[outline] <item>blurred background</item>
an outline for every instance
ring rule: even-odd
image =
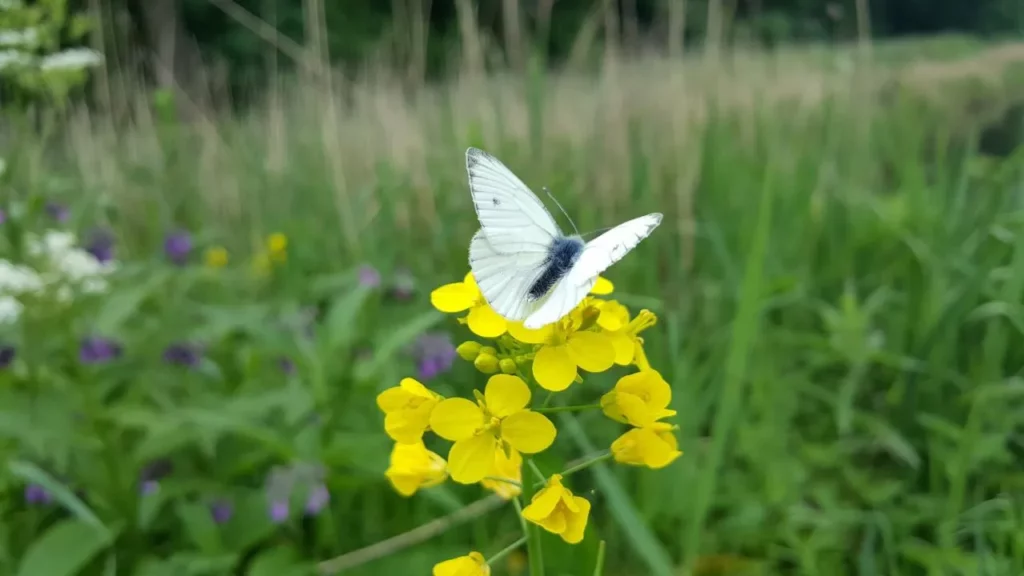
[[[1024,4],[1017,0],[228,0],[0,0],[0,573],[20,576],[429,574],[434,563],[478,549],[488,556],[520,536],[516,511],[479,487],[447,482],[403,498],[384,477],[391,445],[374,397],[408,375],[449,397],[482,387],[485,377],[453,352],[471,333],[430,306],[429,292],[466,274],[468,240],[477,228],[466,181],[464,150],[473,145],[495,154],[535,190],[549,186],[582,231],[594,231],[655,210],[666,214],[660,229],[606,273],[621,303],[659,316],[643,337],[651,362],[671,384],[682,458],[656,472],[605,463],[572,478],[572,490],[594,503],[586,539],[574,547],[545,535],[548,575],[592,575],[599,540],[607,541],[607,575],[1024,575]],[[559,422],[559,438],[540,459],[551,470],[609,445],[619,432],[598,412]],[[622,375],[613,371],[572,387],[567,403],[591,403]],[[526,575],[526,557],[517,551],[492,567],[495,574]]]

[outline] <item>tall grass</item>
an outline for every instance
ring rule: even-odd
[[[245,293],[252,303],[302,292],[314,280],[368,261],[386,271],[408,265],[425,290],[465,274],[467,241],[477,227],[468,197],[463,152],[471,144],[494,153],[535,189],[548,185],[582,230],[596,230],[651,211],[665,212],[665,223],[609,273],[622,303],[657,311],[660,323],[645,336],[652,362],[672,385],[685,456],[659,473],[605,465],[573,482],[593,500],[592,537],[575,549],[546,538],[552,574],[583,574],[604,538],[606,574],[857,574],[1024,574],[1024,511],[1021,432],[1024,420],[1022,291],[1024,287],[1024,148],[997,160],[978,153],[979,117],[969,105],[1008,106],[1024,98],[1019,78],[1024,46],[974,53],[970,63],[858,62],[842,51],[740,54],[717,61],[611,58],[598,73],[493,73],[409,92],[386,72],[326,88],[321,82],[276,78],[265,104],[242,115],[206,115],[186,125],[166,109],[139,106],[127,131],[87,113],[74,118],[60,153],[21,141],[15,157],[33,160],[16,172],[22,194],[46,192],[73,202],[82,221],[110,223],[118,232],[125,260],[150,258],[169,229],[186,225],[242,256],[270,230],[289,235],[294,265],[276,293]],[[403,501],[383,481],[387,442],[373,413],[373,393],[398,381],[400,366],[380,366],[369,383],[343,366],[305,373],[297,387],[328,387],[330,421],[341,438],[332,457],[333,514],[303,552],[320,559],[370,545],[470,503],[479,492],[450,485],[429,491],[433,498]],[[510,542],[515,516],[504,508],[442,531],[426,544],[395,550],[352,574],[416,574],[472,545],[495,550]],[[416,305],[381,311],[352,338],[379,344],[397,332],[430,325],[424,292]],[[565,454],[583,454],[614,440],[596,416],[563,420]],[[588,399],[612,383],[599,375],[575,393]],[[206,399],[231,403],[236,392],[225,389]],[[67,179],[58,190],[47,189],[55,171]],[[470,379],[470,369],[458,369],[450,380]],[[242,310],[241,302],[225,298],[225,309]]]

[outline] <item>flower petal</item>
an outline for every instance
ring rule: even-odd
[[[555,509],[561,499],[564,488],[556,477],[557,475],[553,475],[544,488],[534,495],[529,505],[523,509],[522,514],[524,518],[535,523],[539,523],[544,518],[550,515]]]
[[[573,513],[568,515],[566,528],[561,534],[562,539],[569,544],[575,544],[582,541],[591,508],[590,502],[583,497],[575,496],[573,499],[578,512]]]
[[[477,335],[486,338],[495,338],[505,333],[507,326],[507,321],[491,308],[485,304],[481,304],[475,306],[471,309],[467,319],[468,325],[471,331]]]
[[[611,368],[614,363],[615,351],[611,340],[607,335],[594,332],[576,332],[569,337],[567,344],[568,351],[574,363],[582,369],[592,373],[602,372]]]
[[[477,552],[472,552],[468,555],[446,560],[435,565],[432,572],[432,576],[489,576],[490,572],[490,567],[486,564],[482,555]]]
[[[551,446],[557,434],[555,426],[547,417],[542,414],[528,410],[524,410],[513,414],[504,419],[501,424],[501,436],[515,449],[526,454],[532,454],[540,452]]]
[[[567,526],[567,518],[565,508],[559,507],[551,514],[539,520],[536,523],[548,531],[560,535],[564,532]]]
[[[485,401],[488,411],[495,417],[502,418],[523,410],[530,402],[531,394],[528,386],[522,379],[517,376],[502,374],[497,374],[490,377],[485,388]]]
[[[389,437],[401,444],[412,444],[420,441],[429,423],[430,414],[433,407],[433,403],[425,403],[416,410],[403,410],[392,412],[386,415],[384,424],[385,430]]]
[[[600,295],[606,295],[612,293],[614,289],[614,286],[612,282],[601,276],[599,276],[590,291],[591,294]]]
[[[415,379],[407,377],[402,379],[399,384],[400,388],[413,396],[422,398],[431,399],[436,398],[438,395],[431,391],[424,385]]]
[[[565,390],[575,380],[577,373],[576,365],[571,357],[566,346],[545,346],[537,352],[533,362],[532,372],[539,385],[547,390],[555,392]]]
[[[386,414],[403,408],[411,399],[409,393],[401,387],[392,387],[381,392],[376,399],[378,407]]]
[[[555,324],[550,324],[537,329],[527,329],[522,322],[508,322],[508,331],[511,336],[520,342],[528,344],[542,344],[548,340],[554,329]]]
[[[439,403],[432,410],[429,420],[430,428],[439,436],[447,440],[457,442],[472,437],[478,429],[484,425],[484,414],[478,405],[465,398],[450,398]]]
[[[496,439],[491,433],[484,433],[456,442],[449,451],[448,464],[449,474],[454,481],[465,484],[471,484],[479,482],[486,476],[493,466],[495,457],[494,453],[499,447]]]
[[[652,370],[644,370],[623,376],[616,384],[615,389],[621,393],[628,393],[644,399],[645,403],[655,410],[665,409],[671,401],[671,388],[658,371]]]
[[[628,334],[624,332],[618,332],[610,335],[615,352],[614,363],[623,366],[627,366],[632,363],[634,358],[636,345],[634,339]]]
[[[479,293],[475,286],[469,286],[463,282],[457,282],[444,285],[431,292],[431,304],[437,309],[442,312],[449,313],[457,313],[471,308],[477,300]]]
[[[628,308],[618,302],[613,300],[602,303],[599,308],[600,312],[597,322],[600,327],[609,332],[615,332],[620,330],[628,324],[630,320]]]

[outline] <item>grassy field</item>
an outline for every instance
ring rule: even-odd
[[[29,298],[20,322],[0,327],[0,340],[17,348],[16,360],[0,374],[0,450],[8,464],[0,477],[0,573],[57,575],[54,557],[91,559],[87,574],[290,574],[319,573],[427,575],[434,563],[477,549],[488,557],[521,536],[516,511],[479,487],[447,482],[403,499],[383,477],[391,447],[374,397],[417,371],[415,346],[425,333],[450,333],[455,345],[472,337],[463,325],[431,308],[429,292],[466,274],[468,241],[477,227],[466,183],[464,152],[470,144],[494,153],[535,190],[548,185],[582,231],[600,229],[654,210],[666,214],[660,229],[605,274],[617,287],[611,298],[659,317],[643,337],[650,362],[671,383],[681,457],[660,471],[603,463],[572,476],[571,488],[593,504],[586,540],[573,547],[546,533],[542,539],[548,576],[592,575],[599,541],[606,541],[605,575],[993,575],[1024,574],[1024,351],[1024,153],[1020,107],[1024,101],[1024,44],[989,45],[960,40],[873,46],[873,57],[847,48],[735,54],[721,60],[610,59],[597,75],[575,71],[473,76],[407,94],[385,74],[326,85],[307,78],[279,81],[262,104],[242,115],[202,114],[184,124],[162,98],[127,118],[75,113],[59,138],[9,146],[1,199],[4,258],[22,259],[25,233],[65,226],[87,244],[98,227],[112,231],[117,266],[107,292],[55,306],[47,297]],[[295,514],[278,525],[268,519],[266,483],[274,468],[299,462],[321,465],[331,501],[315,515]],[[597,411],[554,416],[559,438],[536,462],[548,474],[607,447],[622,430]],[[424,383],[448,397],[482,388],[486,377],[458,358],[451,370]],[[625,371],[615,368],[557,395],[563,405],[593,404]],[[91,335],[115,340],[123,351],[109,362],[82,362],[80,342]],[[192,246],[185,266],[169,261],[166,238],[188,230]],[[516,551],[494,566],[495,574],[527,574],[526,559]],[[204,265],[204,250],[225,249],[225,267]],[[42,486],[53,500],[25,500],[26,485]],[[263,248],[271,233],[284,234],[288,247]],[[362,265],[380,270],[381,283],[374,287]],[[70,207],[63,224],[47,202]],[[233,513],[221,523],[213,512],[219,504]],[[253,273],[259,261],[272,262],[268,274]],[[174,464],[155,476],[153,462]],[[25,571],[27,549],[37,572]]]

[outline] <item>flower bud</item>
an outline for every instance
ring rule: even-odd
[[[481,352],[474,361],[474,366],[481,372],[485,374],[492,374],[497,372],[499,367],[498,358],[494,355]]]
[[[517,367],[516,363],[513,359],[509,358],[502,358],[499,362],[499,367],[503,373],[511,375],[517,373]]]
[[[482,346],[480,343],[473,341],[466,341],[459,345],[456,349],[457,354],[463,359],[469,362],[473,362],[481,352]]]
[[[480,349],[480,354],[486,354],[492,356],[497,356],[497,351],[494,347],[488,346],[482,346]]]

